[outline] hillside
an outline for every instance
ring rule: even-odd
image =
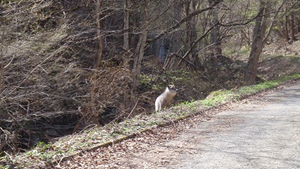
[[[258,10],[258,4],[247,1],[233,4],[229,1],[210,3],[206,2],[184,3],[180,1],[139,3],[124,3],[129,1],[94,1],[83,2],[78,0],[70,1],[16,0],[14,1],[1,1],[0,26],[0,43],[1,47],[0,56],[1,63],[0,86],[0,129],[1,151],[13,154],[23,152],[44,142],[48,143],[60,137],[83,131],[93,126],[104,126],[108,124],[121,122],[139,115],[150,114],[154,112],[154,102],[156,98],[168,84],[174,84],[179,90],[172,105],[176,105],[206,98],[213,91],[238,88],[245,85],[245,75],[253,42],[252,35]],[[299,73],[300,65],[299,55],[300,49],[296,30],[290,30],[298,24],[291,26],[291,22],[286,21],[289,27],[284,27],[284,23],[278,22],[268,25],[273,28],[259,58],[256,79],[256,83],[277,79],[295,73]],[[280,21],[284,18],[293,16],[289,11],[276,17],[275,12],[282,10],[281,3],[298,13],[299,2],[292,4],[278,1],[273,3],[272,10],[272,19]],[[213,12],[219,17],[213,18],[209,17]],[[6,155],[2,152],[0,156]]]

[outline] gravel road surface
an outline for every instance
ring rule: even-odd
[[[167,168],[193,168],[198,169],[202,168],[206,169],[210,168],[214,169],[219,168],[235,168],[239,169],[244,168],[259,168],[263,169],[270,168],[300,168],[300,83],[298,82],[287,88],[267,95],[257,101],[257,104],[246,104],[236,109],[221,112],[212,119],[204,123],[199,123],[196,128],[191,129],[186,132],[181,134],[177,139],[191,142],[196,153],[192,154],[184,153],[177,160],[182,162],[175,165],[165,166]],[[264,104],[258,103],[263,101]]]

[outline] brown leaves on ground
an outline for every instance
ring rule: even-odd
[[[163,147],[157,146],[175,137],[178,132],[190,127],[195,123],[191,122],[195,120],[189,120],[189,122],[181,122],[174,124],[177,126],[172,125],[165,127],[161,128],[157,128],[140,134],[134,138],[129,139],[113,145],[108,147],[101,147],[89,152],[84,152],[79,155],[65,160],[59,163],[56,168],[66,169],[67,168],[107,168],[143,168],[148,166],[150,169],[152,164],[159,165],[164,163],[168,163],[167,158],[173,156],[168,151],[168,147]],[[160,160],[156,160],[157,152],[163,152],[164,156],[167,157]],[[143,163],[142,161],[147,161],[147,163]],[[146,153],[147,157],[142,154]],[[131,156],[131,159],[126,158]]]
[[[111,146],[98,148],[88,152],[83,152],[79,155],[62,160],[55,168],[63,169],[72,168],[94,168],[98,169],[111,168],[119,169],[140,168],[162,168],[166,165],[175,165],[181,162],[177,159],[180,154],[192,154],[197,153],[197,150],[193,147],[201,141],[201,137],[193,134],[192,128],[202,121],[206,121],[212,118],[212,116],[220,111],[236,107],[243,106],[243,104],[263,104],[269,100],[261,100],[263,93],[256,96],[252,96],[240,102],[227,104],[207,111],[203,113],[191,117],[165,127],[160,127],[137,135],[136,137],[122,141]],[[188,136],[184,138],[178,138],[179,132],[183,132]]]

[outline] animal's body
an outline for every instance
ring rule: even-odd
[[[170,105],[173,98],[176,95],[177,91],[177,90],[174,85],[168,85],[163,93],[159,96],[157,98],[155,102],[155,109],[157,112],[161,110],[163,108]]]

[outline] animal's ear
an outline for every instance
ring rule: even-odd
[[[168,85],[168,88],[169,90],[178,91],[178,89],[176,89],[175,85],[171,84],[173,85]]]
[[[168,85],[168,88],[171,89],[175,88],[175,86],[173,85]]]

